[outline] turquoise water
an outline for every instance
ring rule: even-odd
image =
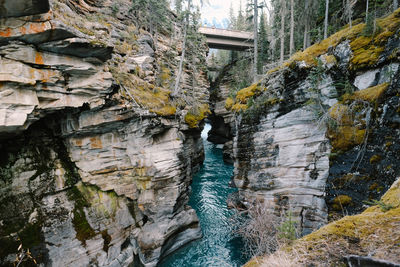
[[[165,267],[204,267],[213,266],[217,267],[240,266],[246,262],[241,252],[242,244],[240,239],[234,236],[231,232],[231,226],[230,219],[234,211],[226,208],[226,200],[229,194],[237,190],[228,186],[230,180],[233,172],[233,166],[223,162],[222,154],[222,150],[209,142],[205,140],[210,129],[210,125],[206,125],[205,129],[202,134],[204,140],[205,152],[206,155],[204,164],[200,171],[193,177],[192,192],[190,199],[189,205],[195,209],[199,218],[203,234],[203,238],[192,242],[168,257],[160,266]]]

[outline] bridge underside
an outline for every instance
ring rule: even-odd
[[[209,47],[210,48],[217,49],[232,50],[239,51],[243,51],[254,47],[253,45],[243,41],[237,40],[230,40],[207,37],[207,43]]]
[[[207,43],[210,48],[219,49],[232,50],[243,51],[254,47],[253,43],[254,41],[253,34],[249,32],[221,29],[205,27],[200,27],[199,32],[205,35],[207,39]]]

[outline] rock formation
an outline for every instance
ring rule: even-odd
[[[235,132],[233,148],[235,165],[234,182],[239,189],[241,201],[248,206],[258,201],[266,203],[268,207],[278,215],[283,215],[290,210],[297,223],[301,234],[307,234],[327,223],[329,214],[332,218],[361,211],[365,205],[363,201],[377,199],[389,188],[400,173],[399,154],[400,135],[398,130],[400,114],[399,83],[400,79],[399,60],[400,9],[391,15],[377,21],[381,31],[372,36],[365,36],[363,32],[364,24],[359,24],[341,31],[302,52],[297,53],[284,65],[268,72],[260,82],[238,92],[235,97],[226,99],[226,106],[235,112]]]
[[[130,1],[118,0],[118,9],[112,7],[112,1],[79,1],[71,0],[47,1],[7,0],[0,3],[0,171],[0,265],[7,266],[14,262],[20,243],[24,252],[29,248],[36,262],[51,266],[123,266],[134,265],[154,266],[162,257],[201,235],[196,214],[187,204],[192,174],[203,161],[204,156],[199,124],[208,110],[207,82],[203,70],[205,51],[204,44],[199,46],[195,61],[188,59],[179,95],[172,99],[170,94],[178,64],[182,30],[178,20],[170,13],[171,30],[152,35],[146,28],[134,23],[137,19],[130,8]]]

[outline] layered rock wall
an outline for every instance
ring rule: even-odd
[[[181,27],[173,13],[169,15],[174,34],[166,31],[153,36],[139,24],[129,1],[118,1],[118,11],[110,2],[72,1],[2,1],[0,11],[0,150],[0,265],[13,265],[20,243],[24,252],[29,248],[36,262],[50,266],[154,266],[164,256],[201,235],[196,214],[187,204],[192,174],[203,161],[204,155],[199,124],[207,111],[208,87],[202,68],[203,57],[199,56],[196,62],[188,60],[178,95],[173,100],[170,96],[179,61]],[[197,120],[188,126],[186,118],[191,115]],[[202,46],[197,49],[205,56],[205,50]],[[27,263],[34,260],[25,256]]]
[[[295,219],[301,234],[307,234],[328,222],[328,214],[333,218],[357,212],[363,209],[365,201],[377,200],[391,185],[400,172],[396,150],[400,141],[398,132],[399,102],[399,57],[398,50],[399,44],[400,10],[376,22],[382,29],[373,36],[365,36],[363,32],[364,24],[358,24],[351,29],[347,28],[302,52],[295,54],[285,65],[270,71],[259,83],[239,91],[235,97],[227,100],[226,104],[235,112],[236,129],[233,148],[235,160],[234,184],[239,188],[240,199],[247,207],[257,202],[266,203],[270,210],[279,216],[287,216],[289,210]]]

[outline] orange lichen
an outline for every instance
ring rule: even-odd
[[[46,30],[46,25],[47,27],[46,23],[30,23],[29,28],[30,32],[29,32],[30,34],[34,33],[38,33],[42,32]]]
[[[82,146],[82,139],[76,139],[75,141],[75,145],[78,146]]]
[[[100,138],[96,136],[97,137],[91,137],[90,139],[90,143],[91,149],[99,149],[103,148],[101,139]]]
[[[0,36],[3,37],[10,37],[12,34],[12,29],[10,28],[8,28],[2,31],[0,31]]]
[[[35,63],[40,65],[44,65],[44,63],[42,55],[40,52],[36,52],[35,55]]]

